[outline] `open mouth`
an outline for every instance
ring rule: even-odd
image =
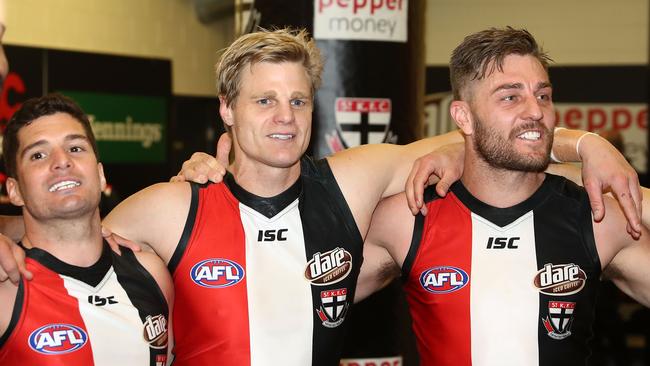
[[[538,131],[527,131],[517,135],[517,138],[530,141],[536,141],[540,139],[541,139],[541,133]]]
[[[296,136],[293,134],[281,134],[277,133],[279,134],[272,134],[268,136],[271,138],[281,140],[289,140],[294,138]]]
[[[54,192],[73,188],[81,185],[80,184],[80,183],[76,181],[67,180],[65,181],[58,182],[49,187],[49,192]]]

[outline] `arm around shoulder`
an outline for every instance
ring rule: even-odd
[[[187,218],[191,202],[191,188],[189,183],[159,183],[146,188],[129,197],[112,210],[102,223],[113,232],[137,243],[149,246],[167,263],[170,259],[181,235]]]

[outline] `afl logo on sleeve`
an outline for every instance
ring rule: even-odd
[[[37,329],[30,334],[29,339],[29,345],[31,349],[42,354],[51,355],[63,354],[73,352],[81,348],[87,343],[88,337],[85,331],[81,328],[73,325],[65,324],[48,324]]]
[[[585,272],[576,264],[565,264],[555,265],[548,262],[542,269],[538,271],[534,279],[534,285],[540,292],[548,295],[563,296],[574,294],[580,291],[585,285],[587,277]]]
[[[466,286],[469,282],[469,276],[465,271],[457,267],[445,266],[438,266],[426,270],[421,274],[420,279],[421,286],[427,291],[436,294],[442,294],[454,292]]]
[[[217,258],[210,258],[197,263],[191,268],[190,275],[193,282],[200,286],[208,288],[225,288],[236,284],[242,280],[245,274],[242,266],[235,262],[227,259]]]
[[[350,252],[338,247],[330,251],[323,253],[318,252],[314,254],[311,260],[307,263],[307,267],[305,271],[305,276],[313,285],[324,286],[339,282],[348,276],[352,268],[352,258]]]

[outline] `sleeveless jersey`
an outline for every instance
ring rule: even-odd
[[[304,157],[301,162],[301,176],[294,185],[278,196],[267,198],[255,196],[238,186],[231,175],[225,176],[225,182],[201,187],[192,185],[192,204],[183,236],[169,264],[174,279],[176,298],[174,309],[175,365],[338,365],[345,328],[345,320],[354,298],[355,287],[362,259],[362,239],[352,215],[326,160],[312,161]]]
[[[585,191],[564,178],[547,174],[542,186],[528,199],[510,208],[496,208],[479,201],[468,192],[460,182],[455,183],[445,198],[436,197],[433,188],[427,191],[428,216],[417,216],[411,247],[403,266],[403,276],[422,364],[439,366],[528,365],[584,365],[589,354],[588,342],[594,317],[594,305],[601,268],[594,240],[589,202]]]
[[[105,244],[102,254],[98,262],[87,268],[70,265],[59,260],[45,251],[37,248],[27,249],[26,267],[35,275],[32,281],[21,280],[9,328],[0,339],[0,365],[48,365],[85,366],[143,365],[164,366],[167,358],[167,304],[162,292],[153,278],[141,265],[129,249],[121,247],[122,257],[116,254]]]

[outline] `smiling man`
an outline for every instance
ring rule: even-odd
[[[7,188],[12,203],[23,208],[25,231],[22,245],[27,254],[26,267],[36,275],[30,282],[23,278],[18,287],[7,281],[0,283],[0,365],[114,365],[119,364],[159,366],[166,363],[168,342],[167,320],[173,293],[171,280],[161,260],[151,253],[134,253],[127,249],[119,257],[103,242],[98,205],[101,191],[106,184],[102,166],[97,159],[97,148],[88,119],[75,103],[59,94],[27,100],[8,123],[3,142],[4,158],[8,173]]]
[[[603,277],[613,280],[620,289],[646,306],[650,306],[650,235],[644,227],[638,240],[622,231],[625,221],[616,201],[605,198],[606,216],[601,222],[593,221],[586,191],[564,178],[544,173],[549,161],[555,122],[551,86],[547,72],[548,58],[528,31],[507,28],[486,30],[468,36],[454,51],[450,64],[454,100],[450,108],[451,115],[465,136],[465,168],[460,182],[454,184],[443,199],[430,187],[424,196],[428,215],[413,217],[407,206],[405,195],[397,195],[383,201],[377,208],[365,245],[379,259],[362,269],[359,292],[373,291],[361,285],[382,284],[387,268],[400,266],[423,365],[584,365],[588,356],[598,281]],[[601,139],[594,135],[584,135],[583,139]]]

